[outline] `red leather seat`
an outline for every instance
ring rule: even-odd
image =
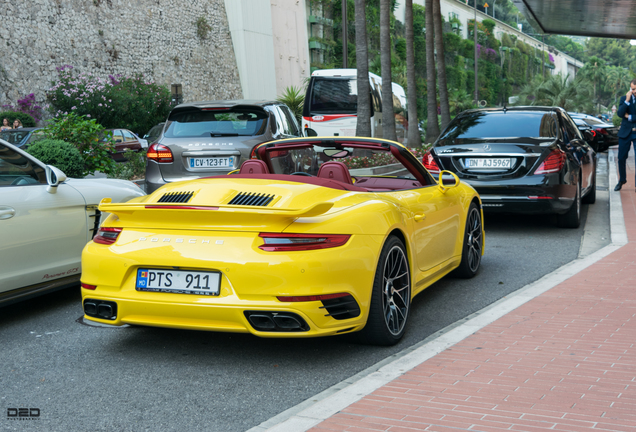
[[[329,161],[322,164],[318,172],[317,177],[326,179],[339,181],[348,184],[353,184],[352,179],[349,172],[347,167],[344,163],[337,161]]]
[[[242,164],[240,169],[239,174],[270,174],[269,170],[265,162],[261,160],[255,159],[249,159]]]

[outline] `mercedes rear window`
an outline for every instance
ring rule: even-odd
[[[168,138],[218,137],[227,136],[251,136],[264,134],[267,123],[268,115],[265,111],[245,109],[212,109],[197,109],[172,113],[169,117],[164,135]]]
[[[517,111],[495,112],[485,112],[481,111],[466,114],[454,120],[440,139],[447,140],[470,138],[504,138],[521,137],[544,138],[555,138],[558,132],[557,119],[553,112],[521,112]]]

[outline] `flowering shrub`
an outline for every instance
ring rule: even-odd
[[[43,107],[42,107],[36,103],[34,94],[32,93],[17,101],[16,107],[10,104],[1,106],[5,111],[17,112],[27,114],[32,117],[35,122],[39,122],[42,118],[43,114]],[[35,127],[35,124],[31,125]]]
[[[76,74],[72,66],[66,65],[57,68],[59,79],[47,92],[47,97],[54,109],[61,113],[72,113],[94,119],[106,128],[126,128],[134,131],[142,135],[157,123],[165,120],[171,108],[171,95],[167,87],[159,85],[147,80],[140,74],[130,77],[126,77],[109,75],[108,78],[102,78],[90,73],[84,73]]]
[[[478,56],[479,58],[483,58],[489,61],[493,61],[496,59],[497,55],[497,51],[491,48],[486,48],[481,45],[482,44],[477,44],[477,48]]]
[[[42,129],[42,133],[48,138],[65,141],[74,145],[79,151],[84,161],[84,170],[83,175],[92,174],[97,171],[107,174],[112,174],[115,164],[111,158],[109,152],[112,148],[113,143],[105,142],[101,140],[105,133],[105,128],[92,119],[71,112],[71,113],[59,115],[53,119],[49,125]]]

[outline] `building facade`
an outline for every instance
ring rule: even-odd
[[[495,30],[495,37],[500,41],[504,32],[515,36],[519,39],[538,50],[550,52],[554,58],[554,69],[548,65],[547,70],[554,74],[562,73],[564,76],[569,73],[570,79],[574,78],[578,70],[583,67],[583,63],[570,56],[547,45],[540,40],[524,33],[518,29],[496,19],[491,16],[477,10],[476,14],[478,23],[487,18],[496,22]],[[475,19],[475,9],[467,5],[465,1],[459,0],[440,0],[440,7],[441,13],[448,23],[452,17],[457,17],[462,24],[461,29],[461,35],[464,39],[468,37],[468,21]],[[398,4],[395,12],[396,19],[400,20],[404,22],[405,11],[404,6],[404,0],[398,0]],[[424,0],[413,0],[413,3],[424,6]]]

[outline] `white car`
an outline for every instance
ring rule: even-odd
[[[102,218],[97,206],[103,198],[110,198],[114,201],[123,202],[146,194],[131,181],[111,179],[68,179],[62,171],[50,165],[46,165],[22,150],[0,139],[0,306],[46,292],[79,283],[81,271],[80,262],[82,249],[97,231]]]

